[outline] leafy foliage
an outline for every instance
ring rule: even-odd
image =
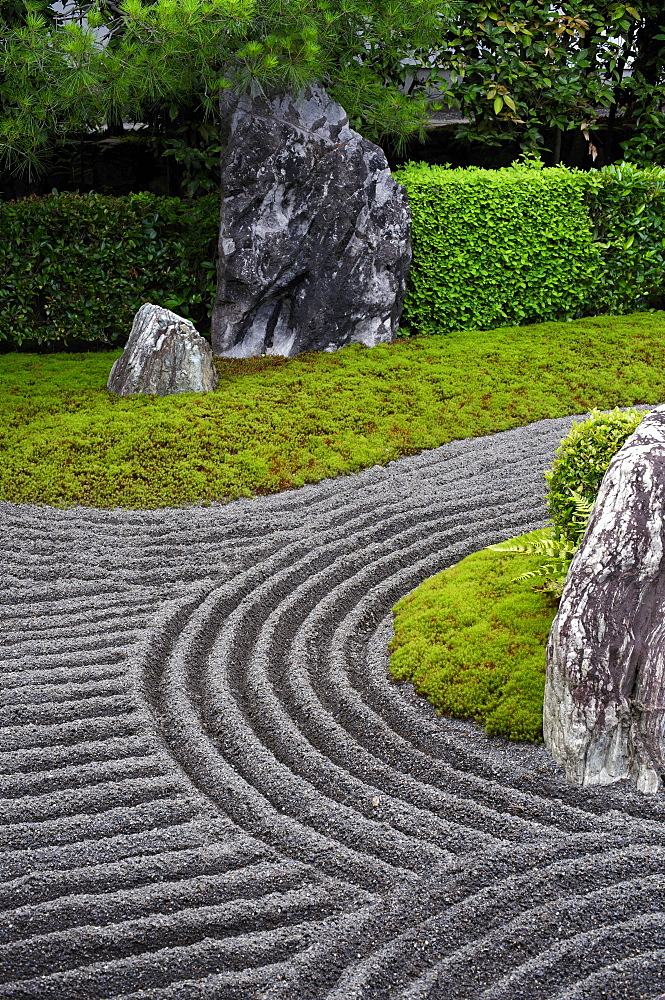
[[[614,104],[610,109],[610,117],[616,107],[623,107],[633,126],[632,134],[621,144],[624,157],[646,168],[655,163],[665,165],[665,27],[661,0],[640,0],[633,7],[625,6],[622,26],[623,48],[615,67],[609,67],[615,73]],[[616,72],[623,62],[629,63],[630,73],[621,79]],[[637,15],[635,24],[625,31],[626,15],[632,12],[632,16]]]
[[[406,328],[419,333],[440,333],[462,328],[488,328],[504,324],[573,317],[585,311],[601,265],[600,251],[594,243],[584,200],[604,183],[597,174],[583,174],[560,169],[534,169],[524,164],[501,170],[454,169],[411,163],[395,175],[407,187],[413,218],[413,262],[403,321]]]
[[[472,719],[483,725],[489,734],[533,742],[542,742],[542,709],[545,675],[545,643],[556,607],[546,594],[535,593],[527,584],[514,585],[515,569],[527,572],[536,566],[539,556],[521,553],[530,550],[539,540],[543,532],[534,532],[511,541],[519,555],[488,549],[475,553],[442,573],[427,580],[393,608],[395,636],[391,642],[390,674],[397,681],[412,681],[417,692],[427,698],[443,714]]]
[[[525,555],[537,555],[553,561],[540,566],[536,570],[531,570],[515,578],[516,581],[541,577],[547,578],[567,571],[571,559],[576,549],[576,545],[547,531],[543,530],[540,534],[534,536],[528,543],[511,540],[498,546],[491,547],[491,551],[510,552],[519,553]],[[587,518],[591,508],[586,512]]]
[[[507,5],[499,0],[481,2],[462,2],[446,40],[450,81],[444,92],[448,104],[459,103],[471,119],[460,131],[460,137],[496,145],[519,138],[524,149],[543,150],[546,129],[569,130],[587,121],[595,106],[612,100],[606,78],[591,70],[592,56],[588,43],[591,26],[588,12],[591,4],[548,2],[541,0],[513,0]]]
[[[601,265],[599,277],[592,295],[592,308],[596,311],[617,312],[646,307],[665,292],[665,169],[655,166],[639,168],[629,163],[621,163],[601,170],[603,183],[587,195],[590,212],[595,228],[595,239],[600,252]]]
[[[459,328],[485,328],[504,323],[566,318],[594,313],[627,311],[657,303],[665,292],[665,171],[661,168],[640,169],[624,163],[589,174],[527,162],[500,170],[454,169],[410,163],[395,175],[408,189],[413,219],[413,261],[403,320],[405,328],[420,333],[452,331]]]
[[[604,413],[594,410],[590,418],[581,423],[575,422],[570,432],[558,447],[552,469],[544,474],[549,487],[547,498],[548,511],[552,520],[554,536],[560,543],[577,548],[586,527],[586,518],[580,516],[580,501],[590,504],[594,503],[603,477],[614,455],[638,426],[644,414],[634,410],[626,412],[616,409],[609,413]]]
[[[525,555],[536,555],[551,560],[515,577],[515,582],[538,579],[542,582],[533,586],[533,590],[538,590],[552,594],[557,600],[561,597],[572,559],[579,545],[593,507],[593,502],[586,500],[579,489],[569,491],[568,499],[573,511],[569,525],[574,540],[563,536],[549,527],[526,542],[515,543],[514,539],[499,546],[491,547],[492,551],[515,552]]]
[[[598,407],[661,401],[665,396],[665,313],[644,313],[626,317],[601,317],[572,322],[408,339],[370,349],[354,346],[335,353],[302,354],[294,358],[218,359],[219,389],[206,395],[113,397],[104,389],[116,352],[84,354],[0,354],[0,500],[73,505],[147,508],[226,500],[245,495],[273,492],[364,468],[460,438],[475,436]]]
[[[624,164],[591,174],[519,166],[498,171],[453,170],[411,164],[396,174],[408,189],[413,218],[413,262],[402,332],[437,333],[645,307],[665,293],[665,169],[640,170]],[[0,339],[66,342],[71,339],[114,342],[129,329],[133,312],[149,297],[193,319],[205,333],[214,295],[218,203],[213,191],[192,202],[141,194],[123,198],[63,195],[0,204]],[[213,182],[211,156],[172,144],[172,152],[188,172],[191,194],[210,192]],[[205,135],[214,144],[216,132],[212,129]]]
[[[548,163],[566,162],[572,166],[591,165],[599,154],[600,141],[595,130],[602,133],[604,163],[610,163],[619,149],[615,135],[617,122],[624,119],[634,125],[633,133],[623,144],[626,157],[646,166],[653,162],[664,162],[665,35],[661,0],[522,0],[462,0],[442,40],[438,64],[448,71],[439,82],[444,88],[444,100],[451,106],[460,106],[470,120],[458,130],[460,138],[497,146],[518,140],[523,149],[545,153]],[[600,108],[610,111],[606,118],[598,119]]]
[[[128,334],[134,314],[143,302],[153,300],[191,318],[203,332],[207,329],[214,296],[218,206],[216,195],[189,202],[143,194],[116,199],[95,194],[83,196],[62,194],[1,204],[0,209],[0,340],[66,343],[71,340],[117,342]]]

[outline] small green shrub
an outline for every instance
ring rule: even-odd
[[[143,302],[153,300],[191,318],[203,333],[207,332],[216,282],[215,259],[219,209],[217,196],[208,196],[189,202],[142,193],[122,198],[97,195],[56,194],[40,198],[33,197],[0,205],[0,339],[20,345],[25,341],[66,344],[75,341],[119,343],[128,335],[135,312]]]
[[[547,501],[552,523],[539,537],[530,538],[528,543],[512,540],[492,548],[492,551],[517,553],[530,556],[539,555],[548,560],[538,567],[525,572],[514,578],[516,583],[537,579],[541,580],[533,589],[551,593],[557,599],[561,597],[572,559],[581,542],[603,477],[613,456],[639,424],[642,416],[634,410],[626,412],[616,409],[609,414],[594,410],[591,417],[582,423],[574,423],[570,433],[560,444],[552,468],[543,474],[550,485]]]
[[[605,414],[594,409],[590,418],[580,423],[574,423],[570,432],[558,447],[552,469],[544,474],[549,487],[547,504],[555,536],[577,547],[586,528],[586,518],[580,515],[579,504],[580,499],[592,504],[596,498],[600,484],[612,458],[640,423],[643,415],[634,410],[624,411],[617,409]]]

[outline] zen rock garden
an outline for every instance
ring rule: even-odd
[[[83,147],[95,119],[132,142],[142,129],[170,163],[162,195],[146,187],[116,197],[77,189],[0,203],[0,310],[16,341],[0,359],[0,672],[0,998],[19,1000],[664,1000],[665,982],[665,313],[650,307],[662,290],[664,169],[614,162],[619,134],[635,156],[662,156],[661,109],[640,91],[664,39],[658,5],[566,13],[557,5],[384,4],[152,2],[58,7],[11,3],[1,13],[3,162],[37,166],[60,142]],[[391,169],[384,150],[364,136],[407,146],[459,114],[455,143],[477,131],[484,148],[521,149],[511,167],[454,169],[440,157]],[[589,406],[583,425],[605,421],[606,459],[590,446],[560,494],[576,511],[566,538],[543,491],[568,440],[582,440],[572,415]],[[545,550],[566,571],[548,578],[525,560]],[[101,274],[99,302],[88,295],[87,273]],[[637,299],[624,278],[649,271]],[[431,65],[447,32],[448,63]],[[589,51],[609,75],[598,83]],[[515,552],[528,571],[510,574]]]
[[[344,110],[316,85],[297,96],[223,98],[222,109],[226,138],[222,170],[222,200],[218,291],[213,317],[212,337],[215,354],[232,358],[274,353],[291,356],[305,350],[336,350],[354,341],[370,347],[394,339],[401,312],[410,258],[410,216],[405,189],[393,181],[383,152],[350,129]],[[661,591],[665,586],[662,563],[665,490],[663,411],[651,414],[612,460],[583,543],[574,560],[549,640],[543,728],[546,745],[574,784],[605,784],[630,777],[642,792],[658,792],[665,769],[665,662],[661,648]],[[120,396],[139,392],[159,395],[213,391],[218,383],[210,347],[187,319],[148,303],[137,312],[125,351],[112,367],[107,388]]]

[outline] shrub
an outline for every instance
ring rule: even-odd
[[[547,502],[552,521],[550,527],[543,530],[539,535],[529,536],[528,542],[512,539],[501,545],[492,547],[491,551],[513,553],[521,557],[538,555],[548,560],[538,567],[530,569],[514,578],[514,583],[537,579],[541,581],[532,588],[550,593],[557,599],[561,597],[572,559],[581,542],[603,477],[613,456],[639,424],[642,416],[634,410],[626,412],[616,409],[612,412],[603,414],[594,409],[591,418],[580,424],[574,423],[570,434],[560,443],[552,469],[545,472],[545,479],[550,485]]]
[[[584,314],[601,267],[600,248],[594,243],[590,218],[585,203],[605,182],[598,173],[578,173],[561,168],[537,169],[523,164],[500,170],[456,169],[411,163],[395,175],[407,187],[413,219],[413,261],[402,323],[410,332],[443,333],[461,329],[480,329],[552,319],[564,319]]]
[[[581,423],[574,423],[570,432],[558,447],[552,469],[544,474],[549,487],[547,504],[555,536],[575,546],[580,542],[587,520],[579,515],[579,499],[591,504],[595,501],[600,484],[613,456],[637,427],[643,415],[634,410],[625,412],[616,409],[609,413],[604,413],[594,410],[590,418]]]
[[[403,317],[405,333],[443,333],[646,308],[665,293],[665,168],[642,170],[627,163],[588,173],[523,164],[499,170],[454,169],[410,163],[395,174],[408,188],[413,218],[413,263]],[[150,298],[191,318],[203,334],[208,332],[215,287],[215,262],[219,217],[218,195],[214,193],[192,201],[141,194],[124,197],[60,194],[0,204],[0,340],[66,345],[76,341],[122,344],[137,308]]]
[[[215,289],[215,253],[218,225],[218,197],[210,196],[189,202],[142,193],[121,198],[98,195],[55,194],[40,198],[33,197],[0,205],[0,338],[19,345],[27,340],[65,344],[74,340],[120,343],[130,330],[133,315],[144,301],[154,300],[189,317],[206,333]]]
[[[658,304],[665,292],[665,168],[642,169],[623,163],[589,173],[523,164],[498,170],[454,169],[410,163],[395,175],[407,187],[413,216],[413,261],[403,320],[405,332],[430,333],[577,317],[606,312],[625,312]]]
[[[629,163],[619,163],[601,170],[602,184],[587,196],[601,262],[599,277],[590,303],[595,312],[626,312],[632,309],[642,309],[657,302],[665,292],[665,168],[640,169]]]

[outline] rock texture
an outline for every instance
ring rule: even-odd
[[[333,350],[355,341],[370,346],[394,339],[402,307],[410,258],[410,212],[405,188],[393,180],[383,151],[351,129],[345,112],[320,86],[310,86],[300,95],[224,97],[221,106],[223,127],[222,192],[218,285],[212,328],[214,354],[237,358],[270,353],[290,356],[305,350]]]
[[[111,370],[107,384],[108,390],[122,396],[134,393],[152,394],[161,396],[189,392],[211,392],[217,385],[217,375],[214,368],[211,349],[190,321],[162,307],[146,303],[136,313],[127,345],[121,357],[117,359]]]
[[[573,561],[549,640],[544,715],[544,739],[556,760],[564,764],[569,779],[578,784],[604,784],[631,777],[642,792],[656,792],[665,769],[665,565],[663,559],[665,532],[665,406],[652,411],[614,457],[604,478],[584,539]]]

